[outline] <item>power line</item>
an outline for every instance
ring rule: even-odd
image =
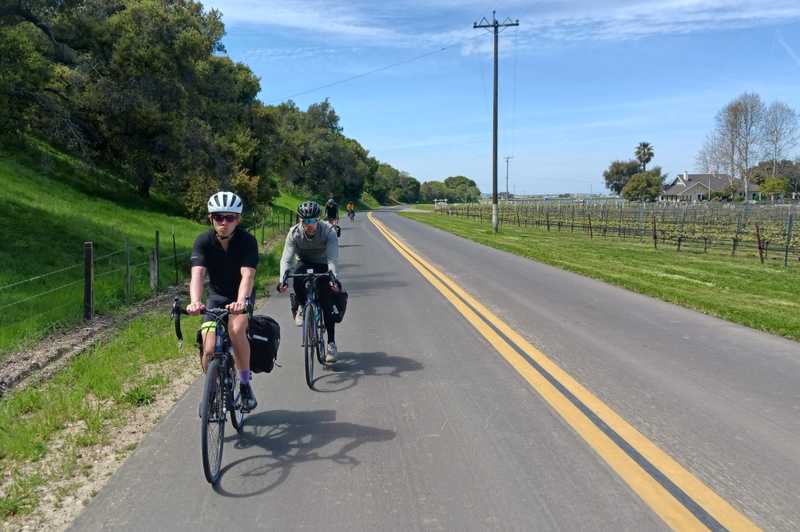
[[[368,76],[378,72],[384,71],[397,66],[414,62],[431,56],[461,45],[467,41],[462,41],[406,59],[380,67],[346,78],[292,94],[280,99],[273,100],[269,103],[280,103],[292,98],[335,86]],[[468,41],[473,39],[466,39]]]

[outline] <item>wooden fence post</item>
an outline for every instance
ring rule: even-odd
[[[787,235],[785,247],[784,263],[784,267],[788,267],[788,259],[791,242],[792,237],[793,221],[793,214],[790,210],[787,226]]]
[[[591,211],[589,211],[588,214],[588,224],[590,235],[590,239],[593,239],[593,233],[591,215]]]
[[[155,232],[155,246],[154,250],[155,264],[155,292],[158,292],[160,284],[160,241],[159,232],[157,229]]]
[[[755,224],[755,229],[757,241],[758,251],[761,264],[764,264],[764,247],[761,235],[760,228],[758,223]]]
[[[156,256],[155,249],[151,249],[149,252],[149,265],[150,283],[150,287],[151,291],[155,293],[158,288],[158,283],[156,269],[157,271]]]
[[[656,215],[654,211],[652,221],[652,234],[653,244],[655,249],[658,249],[657,244],[658,237],[657,236],[657,228]]]
[[[93,281],[94,273],[93,242],[89,241],[90,242],[84,242],[84,320],[91,320],[93,316]]]
[[[174,228],[172,232],[173,253],[173,257],[175,276],[175,285],[178,285],[179,280],[177,260],[176,240],[174,230]]]
[[[572,205],[571,214],[571,232],[574,232],[575,224],[575,205]]]
[[[130,247],[128,238],[126,236],[125,241],[125,257],[126,263],[124,283],[124,290],[126,304],[130,302],[132,298],[131,268],[130,267]]]

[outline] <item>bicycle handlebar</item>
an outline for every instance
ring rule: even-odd
[[[234,313],[225,308],[206,308],[203,312],[213,315],[212,317],[219,323],[231,314],[248,314],[248,318],[252,318],[253,306],[250,296],[245,299],[245,311]],[[175,296],[170,316],[175,322],[175,330],[176,336],[180,342],[184,342],[180,323],[180,315],[191,315],[181,306],[179,298]]]

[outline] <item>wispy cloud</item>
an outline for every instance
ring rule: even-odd
[[[788,54],[800,68],[800,57],[788,43],[784,39],[780,31],[777,31],[777,40],[779,44],[783,47]]]
[[[518,46],[522,48],[558,43],[591,40],[629,40],[667,34],[681,34],[785,23],[800,20],[800,3],[795,0],[611,0],[507,2],[498,18],[510,16],[520,19]],[[472,21],[490,15],[491,8],[484,1],[431,0],[422,4],[408,0],[399,2],[381,3],[358,0],[347,2],[327,0],[292,0],[279,2],[268,0],[208,0],[206,4],[221,10],[228,24],[256,24],[301,31],[353,41],[366,45],[407,48],[412,47],[439,46],[464,43],[462,51],[466,54],[483,54],[489,51],[490,43],[474,39],[476,31],[472,29]]]

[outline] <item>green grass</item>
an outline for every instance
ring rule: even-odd
[[[45,455],[55,434],[69,426],[78,431],[70,440],[75,447],[85,447],[106,441],[114,430],[114,424],[125,410],[149,404],[169,381],[163,374],[146,377],[143,370],[147,365],[187,356],[194,349],[188,343],[182,352],[178,351],[173,329],[166,308],[134,319],[114,338],[79,355],[61,372],[45,383],[9,393],[0,400],[0,468],[13,470],[26,463],[36,462]],[[27,512],[37,505],[35,488],[44,481],[35,475],[16,479],[0,500],[0,518]],[[75,458],[65,451],[62,472],[68,476],[74,476]],[[188,331],[199,319],[188,320],[184,328]],[[188,357],[186,363],[194,362]]]
[[[366,192],[363,192],[357,207],[360,210],[367,210],[376,209],[382,206],[372,195]]]
[[[169,384],[171,375],[157,366],[167,361],[184,358],[186,364],[196,364],[193,340],[200,317],[184,318],[182,324],[185,340],[183,351],[178,351],[173,325],[168,316],[168,307],[144,314],[130,321],[111,339],[82,353],[49,381],[18,390],[12,390],[0,399],[0,469],[17,472],[24,465],[36,465],[50,450],[50,446],[57,434],[68,427],[76,433],[69,435],[69,445],[59,450],[61,462],[56,478],[72,478],[79,472],[76,457],[77,449],[107,442],[127,410],[149,406]],[[0,519],[27,513],[35,509],[38,499],[37,488],[48,480],[41,471],[24,475],[18,474],[0,498]],[[281,248],[279,244],[263,255],[258,270],[258,278],[265,284],[277,277]],[[147,367],[157,368],[148,372]]]
[[[132,266],[133,290],[127,299],[133,301],[149,295],[147,255],[154,245],[156,229],[160,232],[162,286],[174,282],[175,272],[172,249],[172,231],[176,239],[179,278],[185,279],[188,269],[188,254],[194,239],[205,227],[180,216],[175,206],[157,197],[147,200],[140,198],[129,184],[49,147],[34,142],[27,151],[0,155],[0,208],[15,231],[14,238],[6,238],[0,250],[0,287],[65,268],[65,272],[0,290],[4,325],[0,334],[0,354],[41,337],[57,327],[73,324],[81,319],[83,299],[83,243],[93,241],[95,258],[117,253],[95,262],[95,310],[102,315],[125,303],[126,296],[124,288],[125,240],[129,241]]]
[[[273,207],[276,207],[287,210],[292,213],[295,212],[299,204],[307,198],[296,195],[289,191],[281,189],[279,196],[273,199]]]
[[[780,261],[771,261],[764,265],[751,257],[733,257],[720,253],[707,253],[694,249],[677,252],[673,248],[656,250],[649,244],[630,239],[605,238],[597,236],[593,239],[581,233],[509,226],[504,226],[499,234],[493,236],[490,226],[473,220],[426,213],[401,213],[405,217],[425,223],[473,241],[610,283],[750,327],[800,341],[800,272],[797,268],[785,269]]]
[[[189,273],[189,255],[194,238],[208,227],[184,218],[176,206],[157,195],[150,199],[142,199],[130,184],[32,139],[26,149],[0,153],[0,208],[19,230],[0,247],[0,310],[3,314],[3,326],[0,330],[0,360],[11,351],[27,346],[54,330],[74,325],[83,318],[83,242],[94,242],[95,268],[95,313],[101,315],[111,313],[127,304],[150,296],[148,254],[155,244],[155,230],[160,232],[161,286],[175,284],[176,272],[172,241],[173,230],[175,235],[178,282],[186,281]],[[284,193],[275,202],[287,222],[301,198]],[[125,285],[126,256],[124,250],[126,238],[130,249],[132,292],[126,294]],[[67,268],[64,272],[14,286],[8,285]],[[276,231],[286,225],[275,219]]]

